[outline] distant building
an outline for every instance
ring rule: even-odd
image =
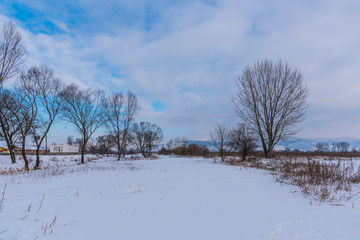
[[[56,144],[58,145],[54,145],[50,146],[50,153],[77,153],[79,152],[79,148],[78,146],[74,146],[65,144]]]

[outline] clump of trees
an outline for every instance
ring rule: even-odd
[[[144,157],[149,157],[153,151],[157,142],[163,139],[162,130],[157,126],[148,122],[135,123],[135,115],[140,109],[137,97],[129,91],[125,97],[122,93],[115,93],[107,95],[101,90],[88,88],[84,89],[75,84],[65,86],[60,79],[56,78],[53,70],[46,66],[34,66],[25,71],[23,68],[26,52],[21,40],[21,36],[12,22],[4,23],[0,41],[0,137],[6,141],[12,164],[16,162],[15,143],[21,144],[21,151],[25,170],[29,170],[29,162],[26,155],[26,147],[29,140],[36,145],[36,161],[34,169],[40,169],[40,150],[43,143],[52,126],[61,119],[71,124],[81,137],[75,141],[71,137],[67,140],[70,145],[78,144],[81,151],[81,163],[85,162],[84,156],[90,139],[96,130],[103,127],[107,130],[108,134],[97,138],[97,151],[106,154],[112,152],[111,148],[116,147],[119,160],[125,153],[127,147],[131,144],[136,146],[137,150],[142,153]],[[13,77],[17,77],[15,89],[5,89],[2,83]]]
[[[328,152],[329,150],[329,144],[325,142],[320,142],[316,144],[316,151],[319,152]]]
[[[114,152],[112,149],[116,144],[115,145],[115,140],[114,136],[110,134],[105,134],[107,135],[98,136],[96,139],[96,144],[90,146],[88,151],[92,154],[102,154],[108,156],[111,154],[115,153]]]
[[[257,140],[256,136],[252,130],[243,123],[241,123],[229,131],[228,141],[227,144],[232,151],[239,153],[242,157],[242,161],[245,161],[247,156],[251,153],[255,151],[257,147]]]
[[[136,123],[133,125],[131,130],[133,134],[132,137],[132,142],[138,151],[142,154],[144,158],[146,158],[150,157],[154,149],[156,143],[162,140],[163,138],[163,134],[161,128],[154,124],[152,124],[148,122],[139,122],[141,123]]]
[[[342,141],[340,142],[335,142],[331,144],[331,146],[326,142],[318,142],[315,146],[315,151],[320,152],[349,152],[350,148],[350,146],[349,142]],[[355,147],[352,151],[356,151]]]
[[[226,152],[234,152],[240,155],[243,161],[245,161],[247,156],[255,151],[257,147],[257,137],[253,130],[249,128],[246,124],[242,123],[238,124],[233,128],[229,129],[224,125],[218,123],[211,134],[210,134],[213,146],[218,153],[223,163],[225,156]]]

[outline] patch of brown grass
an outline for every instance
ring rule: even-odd
[[[239,161],[237,157],[228,157],[226,163],[226,164],[261,169],[268,171],[278,182],[295,185],[299,187],[301,193],[306,197],[312,198],[321,202],[326,201],[334,201],[349,200],[356,196],[360,193],[360,166],[356,167],[353,158],[348,159],[339,157],[333,158],[318,158],[311,156],[304,158],[297,156],[290,157],[282,156],[277,156],[277,157],[270,159],[251,158],[246,161]]]

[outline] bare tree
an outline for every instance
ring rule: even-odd
[[[267,60],[263,60],[245,68],[236,82],[237,92],[232,99],[237,114],[247,125],[257,132],[261,141],[265,157],[270,155],[274,147],[280,140],[284,140],[298,131],[297,124],[304,120],[305,114],[308,107],[306,101],[309,91],[303,80],[303,75],[297,70],[284,63],[280,59],[277,63]]]
[[[3,83],[8,79],[15,76],[20,73],[25,59],[26,51],[22,43],[20,33],[16,29],[15,25],[10,21],[3,25],[2,34],[0,38],[0,92],[1,104],[0,123],[1,131],[7,144],[11,158],[12,163],[16,162],[15,152],[14,151],[15,141],[17,134],[18,130],[18,126],[11,115],[12,115],[4,106],[3,101],[8,101],[7,96],[3,96],[4,92],[2,91]]]
[[[173,149],[174,147],[174,141],[175,140],[171,139],[166,143],[166,149],[169,151]]]
[[[55,78],[53,71],[49,68],[45,66],[41,66],[37,67],[33,67],[28,70],[28,79],[33,87],[32,90],[37,96],[38,113],[36,119],[32,125],[31,132],[33,140],[36,145],[36,161],[34,169],[38,169],[40,166],[40,149],[43,142],[50,129],[54,123],[56,119],[60,109],[60,99],[59,94],[62,89],[63,85],[59,79]]]
[[[133,143],[138,151],[142,154],[144,158],[146,158],[150,157],[155,143],[162,140],[163,138],[163,134],[161,128],[154,124],[152,124],[148,122],[140,122],[140,124],[136,123],[134,124],[132,128],[133,138]]]
[[[316,147],[316,151],[321,152],[328,152],[329,150],[329,144],[325,142],[321,142],[317,143],[315,147]]]
[[[256,141],[256,136],[253,131],[253,130],[249,128],[243,123],[239,124],[234,128],[229,131],[228,141],[227,144],[232,150],[236,152],[241,153],[243,162],[245,160],[247,155],[255,150],[257,146]]]
[[[107,156],[112,152],[111,149],[114,145],[115,147],[115,139],[113,135],[109,134],[101,136],[100,136],[96,138],[96,146],[94,146],[96,151],[96,153],[102,154],[106,154]]]
[[[130,141],[130,129],[131,125],[134,121],[134,117],[136,113],[140,110],[136,96],[133,93],[129,92],[125,98],[121,93],[115,93],[107,97],[103,104],[104,110],[104,114],[106,118],[105,125],[108,131],[115,139],[116,144],[118,151],[118,160],[120,160],[121,156],[125,154],[126,147],[127,147]]]
[[[15,104],[12,98],[12,93],[8,90],[0,89],[0,124],[1,128],[0,132],[0,136],[3,137],[6,142],[9,152],[12,163],[16,163],[15,144],[19,136],[19,125],[16,118],[12,112],[12,109],[16,109],[19,107],[13,104]]]
[[[335,152],[339,151],[338,145],[339,144],[334,142],[330,145],[332,145],[333,152]]]
[[[12,77],[20,73],[25,59],[26,51],[22,43],[20,33],[16,29],[15,25],[10,21],[3,25],[2,35],[0,39],[0,86],[2,86],[3,82]]]
[[[173,142],[173,147],[175,148],[184,147],[186,146],[188,141],[184,138],[182,138],[176,137]]]
[[[19,138],[21,141],[21,151],[24,162],[24,167],[27,172],[29,169],[29,163],[27,159],[26,152],[26,140],[29,134],[30,134],[38,113],[38,107],[37,102],[38,96],[30,76],[29,72],[25,73],[22,73],[18,79],[17,82],[16,90],[11,92],[8,97],[10,99],[5,103],[7,109],[12,116],[19,128]]]
[[[67,144],[69,145],[73,145],[74,143],[74,141],[73,136],[68,136],[67,139]]]
[[[344,142],[339,142],[338,145],[338,149],[342,152],[348,152],[350,146],[351,145],[347,142],[342,141]]]
[[[224,160],[225,147],[228,140],[229,134],[229,133],[225,125],[219,123],[218,122],[212,133],[210,133],[210,137],[213,145],[219,153],[222,163]]]
[[[104,124],[105,120],[103,112],[102,104],[104,100],[104,95],[103,91],[90,89],[85,90],[81,90],[77,85],[71,84],[64,89],[60,94],[61,102],[60,101],[61,109],[61,114],[64,119],[73,124],[76,130],[80,133],[82,137],[81,152],[81,163],[85,163],[84,158],[86,146],[90,138],[95,131]]]

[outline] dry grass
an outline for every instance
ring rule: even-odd
[[[326,201],[347,201],[359,195],[360,191],[360,165],[357,166],[352,158],[332,157],[314,157],[309,156],[305,158],[292,155],[291,157],[281,156],[271,159],[250,158],[245,162],[238,161],[238,158],[234,157],[229,157],[226,162],[227,164],[262,169],[271,173],[278,182],[295,185],[299,187],[301,193],[306,197],[314,199],[321,202]]]
[[[39,180],[54,176],[69,175],[79,175],[86,174],[92,171],[102,172],[113,171],[121,172],[126,171],[136,171],[142,169],[143,165],[139,164],[134,164],[130,162],[123,162],[113,161],[102,164],[98,164],[93,160],[85,164],[77,164],[73,159],[73,162],[58,161],[52,161],[52,164],[47,165],[38,170],[33,170],[25,171],[22,169],[11,168],[3,169],[0,168],[0,178],[2,174],[5,177],[10,177],[9,180],[13,182],[19,181],[19,177],[30,178],[34,180]]]
[[[0,202],[0,213],[1,213],[4,207],[5,195],[7,185],[5,182],[4,187],[4,188],[1,195]]]

